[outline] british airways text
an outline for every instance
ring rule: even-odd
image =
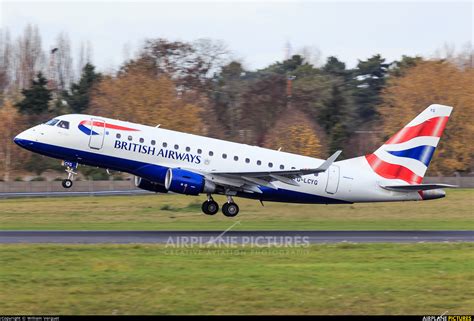
[[[157,152],[157,148],[150,146],[140,144],[136,143],[127,142],[116,140],[114,146],[115,149],[125,150],[142,154],[147,154],[153,156],[155,156],[172,159],[186,161],[191,163],[200,164],[201,162],[201,156],[183,152],[172,151],[160,148]]]

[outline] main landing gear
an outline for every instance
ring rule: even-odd
[[[63,162],[62,166],[66,166],[66,173],[68,173],[68,177],[62,181],[62,184],[63,188],[69,189],[70,188],[73,186],[73,181],[74,175],[78,175],[77,174],[75,171],[77,168],[78,164],[74,162],[64,161]]]
[[[238,205],[234,202],[231,196],[227,196],[227,201],[222,207],[222,211],[225,216],[230,217],[234,217],[239,213],[239,209]],[[217,203],[213,200],[212,196],[208,194],[208,198],[202,205],[202,210],[205,214],[210,215],[214,215],[219,211],[219,207]]]

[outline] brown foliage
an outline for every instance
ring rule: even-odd
[[[102,80],[92,94],[90,111],[92,114],[156,126],[158,124],[162,124],[164,128],[194,133],[205,134],[206,130],[203,125],[201,114],[202,108],[198,106],[206,103],[202,98],[195,98],[192,104],[187,97],[179,97],[174,84],[169,78],[153,76],[149,73],[140,72],[136,70],[130,70],[129,72],[123,73],[116,78],[110,77]]]
[[[325,155],[325,151],[322,148],[321,143],[314,125],[303,112],[293,109],[288,109],[279,119],[271,130],[268,131],[264,140],[264,146],[268,148],[277,149],[281,147],[282,151],[314,157],[321,157]]]
[[[6,181],[10,181],[10,174],[13,169],[19,165],[19,164],[24,158],[25,151],[14,145],[13,138],[20,132],[19,128],[23,127],[23,123],[22,118],[17,109],[13,105],[13,104],[9,99],[5,100],[3,105],[0,109],[0,171],[3,175],[3,179]]]
[[[421,62],[416,66],[408,70],[404,76],[391,79],[383,93],[383,104],[379,109],[383,121],[383,128],[386,135],[391,136],[405,125],[425,108],[432,104],[442,104],[454,107],[453,111],[441,140],[429,169],[433,173],[441,173],[450,174],[454,171],[464,171],[469,169],[472,164],[474,154],[472,144],[472,138],[474,134],[474,126],[472,119],[474,112],[474,70],[470,68],[462,70],[450,63],[437,61]]]

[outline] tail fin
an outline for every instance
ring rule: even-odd
[[[411,184],[420,184],[424,176],[447,122],[453,108],[448,106],[433,104],[427,108],[403,128],[393,136],[383,145],[372,154],[365,156],[369,164],[376,173],[381,176],[388,179],[399,179]]]

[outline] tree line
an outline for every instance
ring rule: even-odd
[[[232,59],[231,53],[223,42],[206,39],[189,42],[160,39],[148,39],[133,58],[125,60],[116,72],[99,73],[90,58],[83,46],[79,64],[80,74],[75,76],[69,42],[65,34],[59,34],[57,44],[49,59],[41,46],[41,38],[36,27],[28,26],[13,46],[6,32],[0,36],[0,136],[4,144],[0,145],[1,171],[5,180],[11,179],[10,172],[26,170],[40,173],[48,167],[58,168],[57,164],[44,158],[26,153],[11,144],[12,138],[23,129],[57,115],[68,113],[85,113],[114,118],[193,133],[317,157],[324,157],[338,149],[343,149],[343,157],[348,158],[370,153],[431,103],[454,105],[454,111],[428,174],[451,174],[455,171],[469,173],[472,169],[474,153],[470,143],[474,128],[471,122],[474,105],[472,51],[439,59],[404,56],[398,61],[388,62],[379,53],[359,62],[353,69],[333,55],[320,65],[313,64],[307,55],[297,54],[258,70],[249,70],[239,61]]]

